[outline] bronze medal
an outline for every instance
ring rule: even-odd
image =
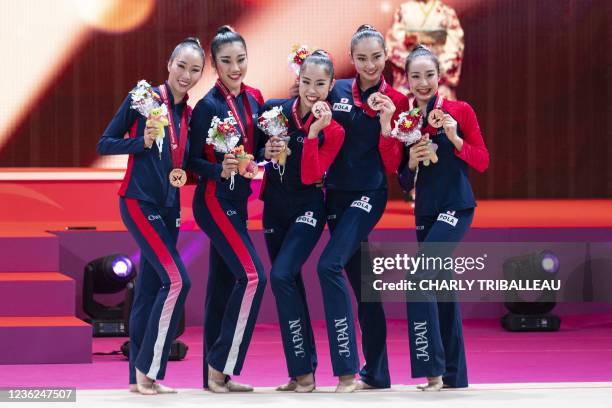
[[[377,92],[374,93],[368,97],[367,103],[372,109],[376,111],[380,110],[379,105],[380,104],[377,99]]]
[[[170,184],[174,187],[179,188],[185,185],[187,181],[187,177],[186,173],[183,169],[179,168],[175,168],[170,172],[169,176]]]
[[[428,122],[432,127],[437,129],[443,127],[444,113],[441,109],[434,109],[429,113],[428,118]]]

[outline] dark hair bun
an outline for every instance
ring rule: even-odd
[[[361,27],[360,25],[356,31],[356,33],[358,33],[362,31],[377,31],[375,27],[369,24],[362,24]]]
[[[193,43],[197,45],[197,46],[201,48],[201,43],[199,39],[200,38],[194,37],[187,37],[181,42],[184,43]]]
[[[431,50],[429,48],[422,44],[418,44],[412,49],[411,53],[412,52],[419,50],[427,52],[431,52]]]
[[[353,35],[351,39],[351,44],[350,46],[351,52],[351,56],[357,43],[365,39],[371,38],[375,38],[379,43],[385,52],[386,52],[385,40],[383,36],[374,26],[368,24],[364,24],[359,26],[357,30]]]
[[[246,44],[243,37],[238,33],[229,25],[224,25],[219,27],[216,32],[211,43],[211,55],[215,61],[217,53],[222,46],[229,43],[236,42],[240,42],[244,47],[246,52]]]
[[[318,49],[314,51],[309,55],[316,56],[321,56],[325,57],[330,58],[330,56],[328,52],[322,49]]]
[[[410,64],[414,60],[419,57],[427,57],[431,59],[435,65],[437,71],[440,75],[440,66],[438,57],[426,46],[422,44],[417,44],[408,55],[404,67],[404,71],[408,74]]]
[[[218,35],[232,32],[232,33],[236,31],[229,25],[222,25],[224,26],[219,27],[216,32],[215,35]]]

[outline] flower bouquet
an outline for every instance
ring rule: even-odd
[[[222,121],[215,115],[211,121],[211,125],[208,131],[208,136],[206,140],[207,144],[212,145],[215,151],[224,154],[234,153],[235,148],[240,139],[241,135],[232,122],[233,119],[228,117]],[[235,172],[232,172],[230,186],[230,190],[233,190]]]
[[[162,103],[161,99],[153,90],[152,86],[145,80],[140,80],[130,94],[131,103],[130,107],[138,112],[147,119],[146,126],[154,126],[158,128],[156,139],[156,144],[158,148],[160,159],[163,146],[163,139],[165,135],[164,127],[168,126],[169,122],[168,117],[168,111],[166,105]]]

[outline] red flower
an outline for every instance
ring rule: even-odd
[[[406,117],[399,125],[398,127],[401,132],[406,133],[410,132],[411,130],[415,128],[418,122],[414,120],[410,117]]]
[[[296,64],[301,65],[303,65],[302,64],[309,54],[308,50],[307,50],[303,48],[301,49],[299,49],[295,54],[293,60]]]
[[[227,122],[223,122],[219,124],[217,128],[220,133],[224,135],[226,135],[232,133],[236,131],[234,126],[231,124]]]
[[[398,124],[398,128],[402,133],[407,133],[415,129],[419,124],[422,115],[421,114],[420,109],[416,108],[409,111],[408,114],[404,115],[402,121]]]

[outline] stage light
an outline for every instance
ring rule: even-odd
[[[544,251],[541,255],[541,263],[542,269],[546,272],[555,274],[559,268],[559,261],[556,255],[549,251]]]
[[[83,310],[91,317],[88,321],[92,324],[94,337],[126,336],[128,331],[126,322],[129,316],[129,309],[125,300],[115,305],[105,305],[93,299],[96,294],[116,294],[127,288],[131,289],[136,275],[136,269],[128,256],[120,254],[113,254],[90,261],[84,269],[83,292]]]
[[[128,276],[132,269],[132,262],[126,257],[119,257],[112,261],[112,269],[115,274],[120,277],[124,277]]]
[[[90,0],[86,1],[77,1],[75,4],[79,14],[82,19],[93,28],[104,31],[115,33],[119,33],[133,30],[148,20],[155,8],[156,4],[155,0]]]
[[[550,313],[556,305],[556,293],[552,291],[542,291],[536,298],[531,300],[522,298],[518,291],[512,290],[505,293],[506,300],[505,305],[510,312],[500,319],[502,326],[509,331],[557,331],[560,326],[560,318]],[[532,253],[507,259],[503,265],[504,279],[509,280],[531,281],[535,280],[544,281],[552,281],[558,273],[560,265],[558,257],[552,251],[543,251],[536,253]]]

